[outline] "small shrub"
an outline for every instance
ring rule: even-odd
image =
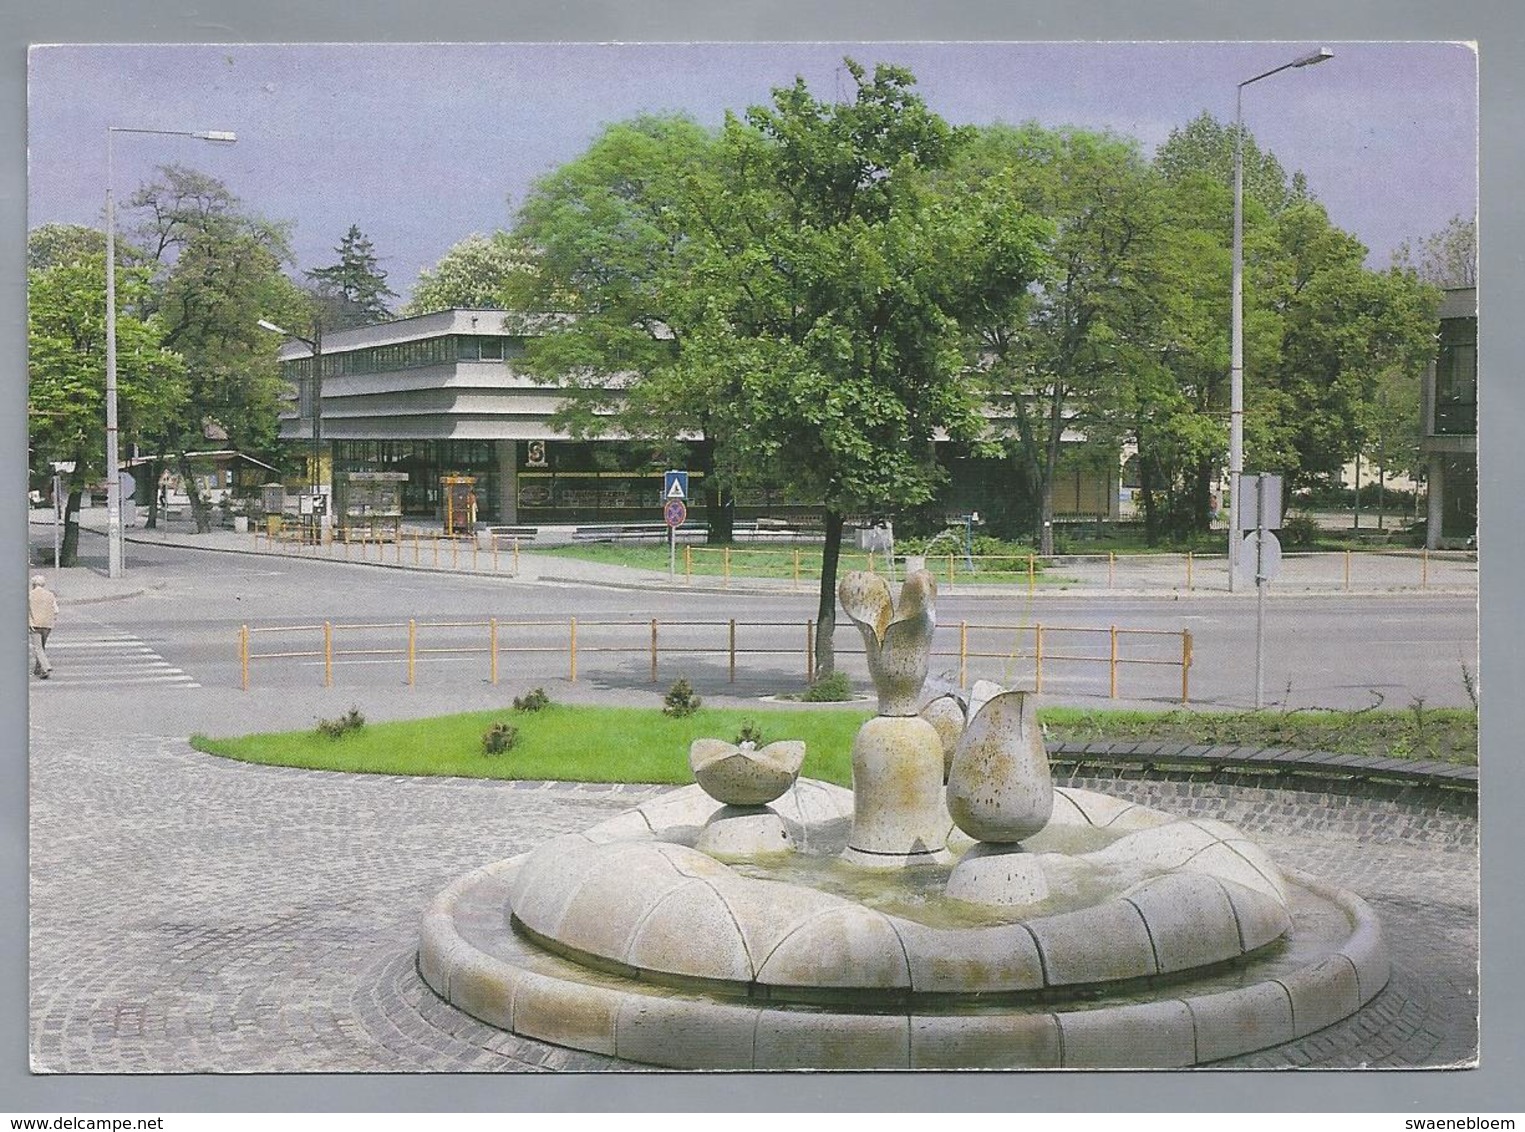
[[[673,718],[679,718],[691,715],[698,711],[702,702],[686,678],[680,678],[672,686],[664,698],[663,714]]]
[[[514,698],[512,706],[515,711],[533,712],[542,710],[550,705],[551,701],[543,688],[537,687],[523,696]]]
[[[353,706],[345,715],[333,720],[321,719],[318,723],[316,729],[320,734],[332,739],[337,739],[349,733],[360,730],[364,726],[365,720],[363,714]]]
[[[840,671],[834,671],[812,683],[802,696],[804,702],[844,702],[853,698],[853,690],[849,679],[846,674]]]
[[[504,722],[494,722],[482,735],[482,747],[484,755],[493,756],[507,752],[516,745],[519,735],[518,728]]]
[[[1319,529],[1315,520],[1310,514],[1290,514],[1283,521],[1280,537],[1289,547],[1308,548],[1313,546],[1318,536]]]
[[[746,743],[751,743],[754,747],[759,749],[765,745],[765,737],[761,728],[751,719],[743,719],[739,733],[735,740],[735,745],[739,747]]]

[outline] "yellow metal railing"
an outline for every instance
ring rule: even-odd
[[[280,626],[239,626],[237,645],[242,688],[250,689],[252,662],[321,659],[324,687],[333,686],[335,660],[394,657],[403,665],[408,686],[415,686],[419,659],[486,655],[489,683],[498,684],[502,656],[564,654],[567,680],[577,682],[580,660],[588,655],[645,654],[651,682],[657,682],[662,658],[689,655],[725,656],[728,682],[735,683],[739,658],[751,655],[798,656],[798,647],[782,643],[790,631],[799,632],[799,622],[747,622],[736,620],[580,620],[574,617],[566,621],[512,620],[363,623],[323,623]],[[1040,693],[1054,665],[1107,665],[1109,697],[1119,697],[1119,673],[1128,666],[1168,666],[1180,669],[1180,703],[1189,702],[1193,642],[1190,630],[1131,629],[1117,626],[1010,625],[962,622],[942,629],[943,641],[956,628],[957,648],[938,648],[935,636],[932,657],[957,658],[959,686],[968,686],[970,660],[1030,661],[1032,685]],[[1125,653],[1124,642],[1149,639],[1177,639],[1180,648],[1168,655]],[[803,624],[803,664],[807,683],[815,680],[815,644],[819,626],[812,619]],[[504,643],[504,631],[525,630],[546,637],[560,626],[566,628],[563,643]],[[281,647],[262,652],[251,651],[255,637],[283,642],[317,633],[311,648]],[[999,651],[977,648],[973,635],[999,634],[1013,643]],[[1065,641],[1091,639],[1105,634],[1105,653]],[[702,643],[679,643],[711,629],[724,631]],[[838,656],[862,656],[862,649],[838,649]],[[366,633],[383,639],[347,643]],[[454,635],[450,643],[430,643]]]

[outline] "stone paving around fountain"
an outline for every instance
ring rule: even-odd
[[[631,1064],[545,1044],[485,1026],[442,1002],[419,978],[415,964],[420,911],[456,877],[535,847],[549,837],[588,828],[660,793],[656,788],[414,779],[314,773],[233,763],[196,753],[182,740],[129,735],[110,738],[52,723],[34,729],[32,747],[31,1058],[34,1071],[99,1073],[629,1070]],[[1221,817],[1247,831],[1272,855],[1366,898],[1382,920],[1393,976],[1371,1004],[1347,1021],[1226,1065],[1403,1068],[1468,1064],[1477,1051],[1477,866],[1475,818],[1423,806],[1199,783],[1129,782],[1107,784],[1178,815]]]

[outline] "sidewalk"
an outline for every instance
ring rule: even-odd
[[[379,568],[474,576],[489,575],[521,583],[549,582],[674,593],[701,591],[745,594],[814,593],[817,580],[803,575],[797,586],[791,579],[717,575],[649,570],[539,553],[536,545],[499,544],[497,553],[466,540],[442,550],[423,535],[419,543],[331,544],[325,547],[277,542],[264,536],[219,528],[198,534],[188,519],[174,519],[154,529],[131,525],[124,530],[124,543],[261,556],[364,564]],[[1280,576],[1266,588],[1268,596],[1333,594],[1351,596],[1398,592],[1477,593],[1480,569],[1474,553],[1403,551],[1287,554]],[[1057,555],[1032,591],[1036,596],[1105,592],[1120,596],[1254,597],[1253,583],[1241,594],[1229,595],[1226,560],[1207,556],[1187,564],[1183,555]],[[104,600],[144,592],[142,578],[107,579],[103,567],[94,579],[69,570],[70,600]],[[959,574],[951,584],[942,576],[940,559],[931,564],[943,593],[1004,599],[1029,590],[1024,580],[981,581]],[[51,554],[52,511],[36,510],[30,516],[32,542]],[[81,530],[104,537],[107,516],[99,509],[81,513]]]

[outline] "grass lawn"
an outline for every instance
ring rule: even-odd
[[[739,578],[798,579],[801,586],[815,587],[820,576],[822,556],[819,545],[804,544],[798,547],[748,545],[732,546],[727,559],[726,547],[692,545],[686,558],[683,546],[677,549],[676,574],[710,577],[733,576]],[[522,553],[571,558],[607,565],[666,572],[670,563],[667,545],[588,543],[524,551]],[[977,580],[989,582],[1025,581],[1028,576],[1028,558],[1025,552],[1017,555],[976,557]],[[939,582],[970,580],[965,557],[961,554],[933,553],[926,564]],[[872,568],[882,574],[886,569],[884,556],[844,547],[839,560],[839,574]],[[1034,577],[1038,583],[1072,580],[1046,577],[1042,559],[1034,559]],[[903,572],[903,561],[896,566],[897,581]]]
[[[311,730],[220,739],[192,736],[192,744],[201,751],[250,762],[328,770],[415,776],[433,775],[598,782],[690,783],[687,759],[689,743],[700,736],[734,740],[746,720],[761,726],[765,740],[802,739],[808,746],[803,775],[850,786],[850,748],[855,731],[871,713],[863,709],[829,708],[756,711],[704,708],[688,718],[670,719],[655,709],[553,706],[539,712],[490,711],[410,721],[370,724],[334,740]],[[1049,739],[1104,742],[1126,740],[1285,747],[1362,755],[1432,759],[1472,765],[1477,763],[1477,713],[1469,710],[1414,708],[1398,711],[1205,713],[1181,711],[1154,712],[1050,708],[1039,713]],[[482,752],[482,736],[491,724],[502,721],[519,728],[518,744],[504,755],[488,756]]]
[[[430,775],[600,782],[689,783],[688,747],[695,738],[711,737],[734,740],[747,719],[761,726],[765,741],[802,738],[808,746],[803,775],[846,785],[851,782],[850,749],[855,731],[872,712],[829,708],[758,712],[704,708],[690,716],[674,720],[653,709],[553,705],[538,712],[490,711],[399,722],[373,723],[335,739],[310,730],[229,738],[191,737],[198,750],[243,761],[315,769],[396,775]],[[509,751],[492,757],[482,753],[482,736],[491,724],[502,721],[519,729],[518,743]]]

